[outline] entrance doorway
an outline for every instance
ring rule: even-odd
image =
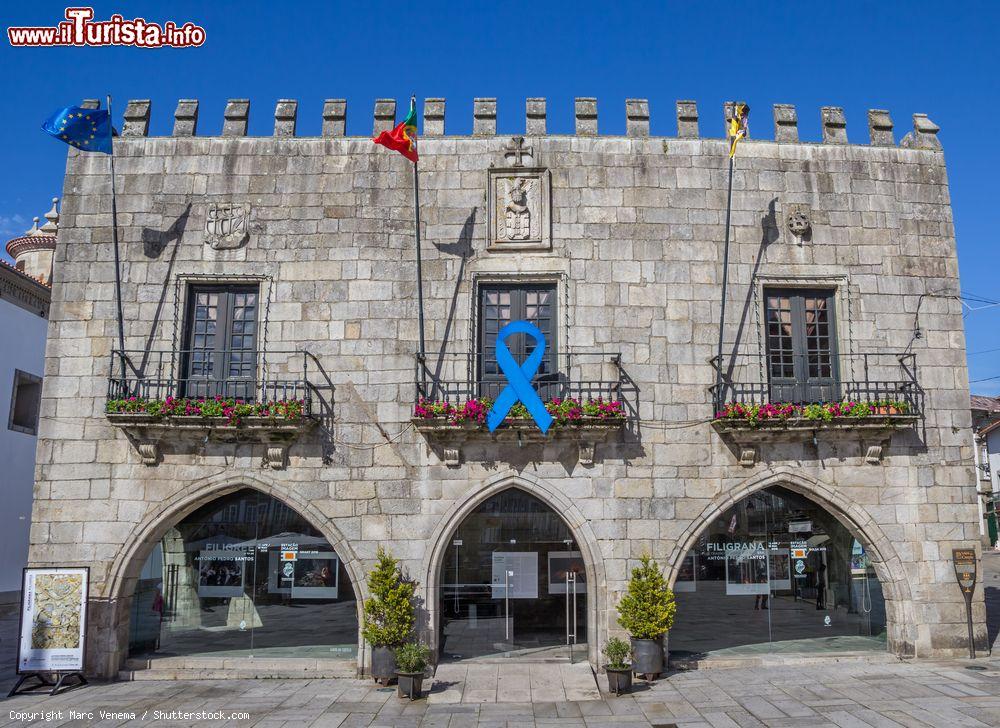
[[[582,554],[570,529],[559,515],[541,500],[519,489],[508,489],[486,500],[464,519],[447,545],[441,567],[439,596],[440,612],[440,657],[445,660],[476,659],[480,660],[507,659],[578,661],[587,660],[587,578]]]
[[[356,597],[346,569],[334,546],[300,514],[275,498],[252,489],[244,489],[213,500],[182,519],[156,544],[142,569],[130,607],[129,657],[222,657],[356,659],[358,626]]]
[[[678,619],[670,634],[671,659],[700,659],[711,655],[723,657],[753,656],[767,653],[804,654],[886,650],[886,607],[880,584],[865,548],[837,518],[809,498],[780,487],[770,487],[743,498],[709,524],[686,555],[675,582]]]

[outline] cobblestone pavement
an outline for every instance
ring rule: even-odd
[[[371,682],[347,679],[319,680],[142,681],[95,685],[55,697],[19,696],[2,702],[0,726],[47,725],[256,726],[260,728],[319,726],[407,726],[428,728],[582,726],[672,726],[726,728],[807,726],[814,728],[917,727],[1000,726],[1000,660],[979,660],[989,670],[971,672],[961,663],[842,663],[747,670],[719,669],[674,674],[651,685],[639,684],[633,694],[621,697],[589,696],[596,699],[551,699],[531,689],[531,702],[436,702],[445,691],[455,689],[452,681],[437,682],[430,699],[411,702],[397,698],[394,689],[380,689]],[[230,719],[158,716],[155,711],[222,711]],[[27,720],[13,711],[62,711],[53,721]],[[101,719],[100,710],[134,713],[135,719],[125,715]],[[68,711],[93,713],[92,717],[74,720]],[[489,687],[487,675],[473,693]],[[232,711],[245,711],[250,717],[231,716]]]
[[[370,681],[346,679],[304,680],[261,680],[143,681],[96,684],[55,697],[25,695],[0,701],[0,726],[45,725],[235,726],[269,728],[384,726],[423,728],[541,728],[563,726],[611,727],[615,726],[743,728],[768,727],[848,728],[1000,726],[1000,649],[991,658],[942,662],[828,662],[749,669],[715,669],[674,673],[652,684],[638,682],[632,695],[613,697],[602,693],[586,665],[447,664],[439,668],[428,699],[411,702],[397,698],[394,689],[380,689]],[[990,610],[991,637],[996,637],[1000,623],[1000,554],[986,554],[983,581]],[[5,695],[13,681],[15,616],[0,617],[0,687]],[[175,716],[171,712],[221,713],[225,716]],[[24,713],[51,713],[50,720]],[[101,711],[126,715],[101,716]],[[73,717],[69,711],[91,715]],[[983,670],[966,669],[974,664]]]

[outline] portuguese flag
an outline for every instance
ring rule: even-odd
[[[390,131],[382,131],[377,137],[373,138],[373,142],[398,152],[411,161],[416,163],[418,159],[416,144],[417,128],[415,97],[411,97],[411,103],[409,112],[405,119]]]

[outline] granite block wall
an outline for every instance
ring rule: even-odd
[[[267,302],[261,333],[269,349],[307,349],[323,372],[329,405],[323,425],[292,444],[284,467],[268,467],[266,446],[175,436],[159,438],[154,466],[145,464],[137,443],[103,413],[117,332],[107,156],[69,152],[63,196],[38,448],[30,564],[90,564],[93,603],[89,653],[94,673],[114,675],[126,652],[130,590],[153,543],[184,514],[222,493],[247,485],[275,495],[307,516],[341,552],[359,595],[378,546],[386,545],[421,584],[423,633],[435,641],[437,572],[444,544],[463,514],[500,488],[519,486],[549,502],[570,523],[588,561],[590,658],[617,626],[613,612],[632,562],[649,551],[672,577],[706,520],[754,489],[779,484],[805,494],[839,515],[872,554],[888,602],[890,651],[905,656],[961,655],[966,649],[965,609],[950,566],[950,548],[978,543],[968,389],[954,232],[944,157],[934,124],[920,114],[898,147],[887,112],[871,112],[869,145],[848,144],[841,109],[823,109],[823,142],[799,141],[794,107],[775,107],[776,141],[753,138],[740,144],[735,166],[725,352],[750,361],[761,349],[760,286],[817,284],[836,288],[838,350],[846,354],[912,352],[925,400],[920,423],[892,435],[873,465],[863,436],[764,444],[749,465],[710,425],[721,286],[728,161],[722,133],[723,118],[700,122],[695,102],[678,102],[676,139],[649,136],[649,104],[629,99],[625,137],[600,136],[597,99],[578,99],[576,135],[545,134],[545,99],[528,100],[524,139],[496,133],[496,100],[476,99],[472,136],[446,136],[444,99],[428,99],[419,149],[421,223],[428,360],[474,349],[476,285],[490,280],[549,280],[558,284],[561,349],[621,354],[621,367],[637,385],[637,417],[622,436],[598,445],[590,464],[571,441],[465,443],[457,465],[411,426],[417,331],[411,164],[364,137],[344,137],[347,103],[332,99],[323,107],[323,137],[295,137],[295,102],[279,101],[273,137],[245,137],[249,101],[229,102],[221,136],[198,136],[198,103],[184,99],[176,110],[173,137],[147,137],[150,103],[131,103],[115,150],[127,349],[146,351],[177,349],[188,281],[256,279]],[[520,175],[520,165],[549,174],[550,240],[534,249],[493,248],[487,189],[498,170]],[[233,249],[218,249],[207,241],[206,218],[213,202],[249,206],[248,234]],[[396,119],[395,102],[378,101],[373,129],[389,128]],[[980,595],[974,604],[977,640],[985,650],[984,607]]]

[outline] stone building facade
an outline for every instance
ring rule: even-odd
[[[296,137],[296,101],[278,102],[272,137],[246,137],[249,100],[229,101],[220,134],[200,135],[198,101],[179,102],[172,137],[148,137],[150,102],[130,102],[116,147],[127,361],[115,356],[117,330],[107,157],[68,151],[43,395],[30,563],[91,566],[88,656],[93,673],[112,676],[128,662],[139,619],[137,590],[153,560],[161,623],[187,613],[167,572],[204,545],[187,545],[168,555],[180,521],[248,488],[292,509],[332,551],[360,604],[378,547],[387,548],[419,584],[419,632],[446,660],[462,650],[444,646],[445,614],[457,641],[486,629],[503,655],[531,655],[511,645],[510,601],[545,597],[555,633],[565,629],[595,666],[607,636],[622,633],[614,613],[631,568],[643,553],[654,555],[678,590],[679,609],[670,650],[697,617],[708,632],[732,632],[735,618],[692,606],[689,583],[711,577],[761,615],[760,575],[738,559],[705,565],[709,523],[729,548],[763,550],[785,564],[762,577],[787,584],[785,601],[772,589],[765,642],[777,642],[778,606],[871,614],[872,587],[881,592],[884,649],[897,656],[958,656],[967,652],[965,607],[950,564],[951,548],[979,545],[957,259],[945,164],[935,125],[920,113],[898,146],[887,111],[869,112],[870,144],[849,144],[842,109],[822,109],[823,141],[799,141],[795,107],[774,107],[775,139],[740,143],[732,185],[732,239],[722,360],[716,360],[727,200],[727,142],[698,132],[723,133],[723,112],[700,121],[695,102],[677,102],[677,137],[651,137],[647,101],[626,101],[627,135],[600,136],[596,99],[575,100],[575,135],[547,134],[545,99],[528,99],[524,136],[497,133],[495,99],[475,99],[472,135],[446,135],[443,98],[424,101],[419,173],[426,356],[418,361],[412,164],[363,137],[345,137],[346,101],[325,103],[322,137]],[[555,427],[543,438],[531,424],[510,424],[491,436],[483,428],[412,419],[417,396],[461,404],[472,394],[497,395],[505,381],[487,371],[497,324],[518,317],[545,320],[552,393],[621,401],[624,421]],[[513,492],[554,513],[575,570],[532,551],[527,565],[494,550],[479,597],[469,597],[450,552],[503,520],[499,496]],[[106,413],[106,400],[222,393],[248,399],[306,399],[308,416],[294,423],[254,420],[239,427]],[[816,420],[797,416],[773,428],[714,418],[727,401],[867,401],[873,415]],[[249,382],[230,389],[196,388],[192,360],[228,309],[224,349],[250,351]],[[244,674],[334,670],[313,652],[270,653],[252,648],[212,660],[160,664]],[[236,589],[200,610],[227,612],[213,632],[265,630],[264,609],[233,614],[268,589],[257,579],[258,591]],[[766,547],[737,538],[766,493],[785,504],[778,538],[768,526]],[[838,537],[857,558],[855,585],[834,586],[832,548]],[[396,123],[396,102],[379,100],[373,111],[376,133]],[[533,574],[535,584],[497,586],[515,562]],[[978,648],[987,648],[982,595],[972,604]],[[347,662],[364,668],[369,648],[356,639]],[[202,543],[213,529],[180,533],[186,544]],[[569,590],[580,595],[573,616],[561,606]],[[486,518],[459,539],[463,521]]]

